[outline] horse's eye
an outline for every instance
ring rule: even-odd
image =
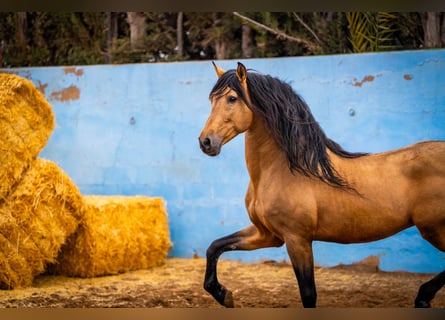
[[[229,96],[228,99],[229,104],[230,103],[234,103],[237,99],[237,97],[233,96]]]

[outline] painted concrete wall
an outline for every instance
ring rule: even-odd
[[[166,199],[169,214],[171,235],[174,245],[170,255],[180,257],[205,256],[205,250],[212,240],[240,229],[250,223],[244,208],[244,196],[248,181],[244,160],[244,141],[241,135],[224,147],[219,158],[210,158],[200,152],[197,139],[210,110],[208,95],[216,79],[211,63],[206,61],[173,63],[3,69],[31,79],[53,106],[57,121],[57,127],[41,156],[55,161],[71,176],[84,194],[111,194],[161,196]],[[445,50],[425,51],[244,60],[246,67],[287,80],[306,101],[328,136],[350,151],[380,152],[400,147],[425,139],[445,139]],[[435,272],[445,269],[445,254],[438,251],[422,239],[416,229],[412,228],[390,238],[368,244],[344,245],[315,242],[314,249],[316,263],[327,266],[358,261],[370,255],[379,255],[382,270],[402,270],[426,272]],[[288,260],[284,247],[246,252],[227,253],[222,257],[249,261],[263,259]],[[236,61],[220,61],[219,65],[225,69],[236,68]]]

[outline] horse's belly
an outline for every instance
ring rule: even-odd
[[[409,219],[402,214],[395,212],[385,214],[379,213],[364,215],[362,214],[332,217],[331,222],[320,221],[315,236],[316,240],[341,243],[359,243],[379,240],[395,234],[413,225],[412,224]]]

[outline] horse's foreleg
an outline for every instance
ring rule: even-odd
[[[415,300],[415,307],[419,308],[420,307],[430,307],[430,302],[434,297],[437,292],[445,285],[445,271],[443,271],[440,273],[431,280],[421,285],[419,289],[418,294]]]
[[[317,296],[314,275],[314,266],[312,248],[312,243],[309,241],[301,239],[286,239],[286,247],[293,266],[294,271],[298,282],[302,303],[305,308],[312,308],[316,307]]]
[[[238,238],[237,233],[218,239],[212,242],[206,253],[207,261],[205,277],[204,282],[204,289],[208,292],[222,305],[229,307],[234,307],[232,293],[219,283],[217,276],[217,264],[219,257],[223,252],[231,250],[235,250],[236,244]]]
[[[241,250],[251,250],[268,247],[277,246],[281,246],[283,242],[267,232],[262,232],[253,225],[248,227],[231,235],[213,241],[207,250],[206,254],[207,258],[207,263],[204,284],[204,289],[208,292],[222,305],[228,307],[234,307],[232,293],[219,283],[217,276],[217,263],[220,255],[226,251]]]

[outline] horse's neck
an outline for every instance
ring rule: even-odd
[[[251,179],[253,183],[257,182],[264,174],[266,172],[276,175],[280,172],[284,172],[288,173],[289,167],[289,163],[283,150],[279,147],[274,139],[266,128],[263,121],[256,117],[254,117],[252,125],[245,135],[245,152],[247,168]],[[326,150],[334,167],[340,174],[344,174],[344,162],[349,159],[343,159],[328,149]],[[293,175],[296,179],[299,175]]]
[[[245,148],[246,164],[251,180],[254,182],[261,177],[261,173],[275,166],[280,166],[287,165],[284,153],[278,146],[274,139],[264,125],[263,121],[256,117],[254,117],[252,125],[245,135]]]

